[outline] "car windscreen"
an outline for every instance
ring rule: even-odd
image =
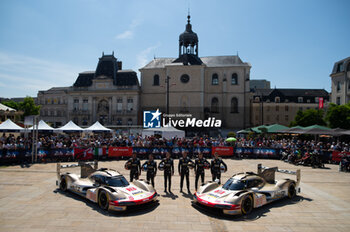
[[[245,181],[243,181],[235,179],[229,179],[223,186],[222,188],[226,190],[244,190],[246,185]]]
[[[122,176],[118,176],[114,177],[107,177],[106,179],[106,183],[108,186],[117,187],[125,187],[129,185],[129,182]]]

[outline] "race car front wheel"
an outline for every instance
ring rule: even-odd
[[[65,177],[62,177],[60,183],[60,190],[65,191],[63,192],[67,191],[67,183]]]
[[[108,194],[103,190],[101,190],[99,194],[98,203],[100,208],[104,210],[108,210],[109,204]]]
[[[291,199],[295,197],[296,196],[296,192],[295,185],[294,184],[290,184],[288,188],[288,198]]]
[[[253,200],[251,195],[246,195],[243,199],[241,205],[241,210],[243,215],[249,214],[252,211],[253,207]]]

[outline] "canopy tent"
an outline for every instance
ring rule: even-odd
[[[67,132],[81,132],[85,130],[75,124],[75,123],[71,121],[70,120],[67,124],[61,127],[56,129],[56,131]]]
[[[271,124],[273,125],[265,126],[258,127],[259,130],[262,130],[259,128],[266,128],[266,133],[279,133],[279,131],[283,130],[288,129],[288,127],[278,124]]]
[[[143,137],[148,136],[152,136],[156,134],[158,134],[162,136],[163,138],[167,139],[171,139],[175,137],[180,138],[184,138],[185,136],[185,132],[183,131],[170,126],[165,126],[167,127],[155,128],[143,129],[142,134]]]
[[[38,124],[38,131],[54,131],[55,129],[47,124],[47,123],[42,120],[40,120]],[[32,130],[33,130],[33,126],[27,129]],[[34,127],[35,131],[37,129],[36,124]]]
[[[305,134],[324,135],[330,134],[331,130],[330,128],[323,126],[317,125],[314,125],[310,126],[298,129],[292,130],[291,129],[290,133],[301,134]]]
[[[16,110],[12,108],[0,103],[0,111],[16,111]]]
[[[24,129],[13,122],[9,119],[6,120],[6,121],[0,124],[0,131],[3,132],[20,132]]]
[[[271,125],[263,125],[250,128],[243,130],[238,131],[237,133],[242,134],[246,134],[252,132],[257,133],[259,134],[263,132],[270,133],[280,133],[281,130],[285,130],[289,128],[288,127],[278,124],[273,124]]]
[[[84,129],[84,131],[91,132],[111,132],[112,130],[103,126],[104,125],[101,125],[99,121],[96,121],[94,124],[89,127]]]
[[[280,133],[288,133],[286,134],[290,133],[293,133],[294,130],[297,130],[305,128],[301,126],[296,126],[294,127],[293,127],[285,129],[278,131]]]

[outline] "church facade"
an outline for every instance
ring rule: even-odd
[[[250,125],[250,108],[249,85],[251,64],[243,62],[238,55],[226,56],[217,56],[199,57],[198,35],[192,31],[192,26],[190,22],[190,16],[188,16],[188,20],[185,31],[179,37],[179,56],[176,58],[155,58],[139,70],[141,73],[141,106],[142,110],[155,110],[159,108],[161,112],[170,114],[183,113],[191,114],[194,117],[201,119],[214,118],[222,120],[222,127],[229,129],[238,129],[245,128]]]

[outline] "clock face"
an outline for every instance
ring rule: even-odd
[[[185,74],[183,74],[180,79],[182,83],[188,83],[190,79],[189,75]]]

